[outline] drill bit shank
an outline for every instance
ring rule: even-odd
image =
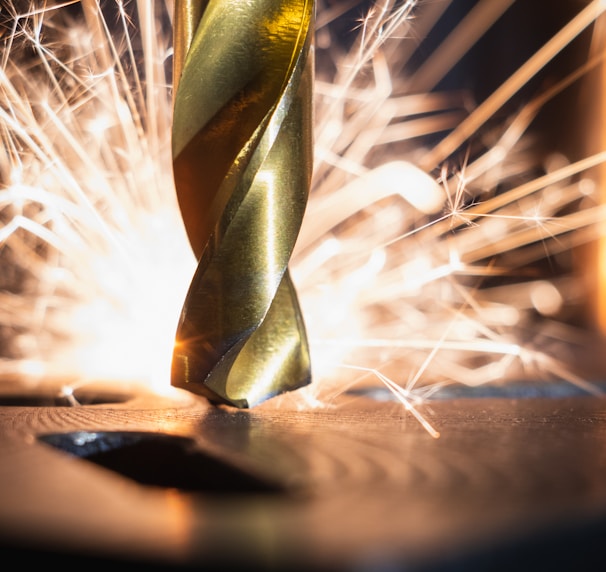
[[[310,361],[305,329],[295,289],[288,273],[288,265],[302,221],[310,185],[312,158],[311,108],[313,64],[310,56],[313,8],[311,0],[213,0],[198,2],[177,3],[175,15],[175,83],[173,129],[173,164],[177,196],[190,242],[199,262],[183,307],[176,335],[171,384],[205,395],[209,399],[242,407],[251,407],[277,394],[306,385],[310,380]]]

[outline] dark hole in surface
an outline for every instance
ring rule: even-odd
[[[194,441],[185,437],[173,436],[155,433],[135,432],[75,432],[40,436],[41,441],[68,453],[87,460],[145,485],[196,492],[239,493],[262,493],[281,492],[282,488],[276,484],[265,481],[238,468],[206,454],[197,448]]]
[[[0,395],[0,406],[29,407],[67,407],[119,403],[127,402],[131,397],[130,395],[114,393],[91,391],[74,391],[71,395],[43,393],[17,393]]]

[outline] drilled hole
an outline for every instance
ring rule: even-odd
[[[131,479],[143,485],[177,489],[193,492],[236,493],[261,493],[282,492],[282,488],[243,471],[203,452],[197,448],[193,440],[183,437],[141,432],[75,432],[40,436],[41,441],[65,452],[87,460]]]

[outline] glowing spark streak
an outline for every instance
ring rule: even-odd
[[[347,1],[339,2],[332,5],[325,6],[323,10],[318,12],[316,23],[316,29],[320,30],[349,11],[350,10],[358,5],[359,0],[349,0]]]
[[[603,163],[606,159],[606,151],[602,151],[539,177],[499,195],[495,196],[464,211],[464,215],[466,224],[487,213],[493,213],[503,207],[513,203],[546,187]],[[432,225],[432,234],[435,239],[444,233],[452,229],[452,225],[448,224],[451,217],[444,217]]]
[[[442,191],[433,179],[412,164],[401,161],[382,164],[383,165],[365,173],[354,181],[311,203],[307,211],[307,220],[314,224],[303,225],[298,239],[297,252],[305,249],[319,237],[323,236],[339,224],[371,205],[390,196],[399,195],[420,211],[428,214],[436,212],[442,205]]]
[[[35,223],[32,219],[17,214],[9,223],[4,225],[0,233],[0,242],[7,240],[11,235],[21,229],[25,230],[29,232],[55,248],[59,251],[64,252],[68,252],[68,245],[59,241],[54,233],[42,225]]]
[[[135,85],[135,92],[138,96],[139,100],[139,109],[146,110],[149,105],[149,111],[145,117],[148,122],[147,130],[148,138],[153,144],[157,139],[157,126],[158,116],[163,116],[156,110],[155,103],[155,99],[152,92],[155,87],[154,82],[147,82],[147,92],[144,98],[140,75],[137,68],[137,64],[130,35],[128,32],[127,17],[124,11],[124,4],[119,2],[120,20],[122,24],[123,36],[126,40],[127,49]],[[146,54],[143,59],[145,67],[145,76],[149,78],[157,77],[153,69],[154,60],[151,46],[152,38],[148,30],[154,30],[154,26],[153,19],[145,16],[149,14],[149,5],[147,10],[142,8],[142,3],[138,1],[137,6],[139,11],[141,22],[141,30],[143,31],[144,53]],[[137,110],[132,104],[129,109]]]
[[[376,369],[359,366],[340,364],[341,367],[364,372],[371,374],[381,381],[393,394],[400,403],[402,403],[406,411],[410,412],[430,435],[436,439],[440,437],[440,434],[416,408],[412,401],[418,399],[407,390],[394,382],[389,378]]]
[[[430,171],[441,163],[468,139],[514,95],[554,57],[567,45],[598,18],[606,9],[606,3],[602,0],[594,0],[532,56],[506,81],[462,122],[458,128],[438,143],[421,161],[421,165],[426,171]]]
[[[327,339],[318,339],[314,338],[313,343],[327,346],[357,348],[391,348],[431,350],[435,348],[437,343],[435,339],[354,339],[341,338],[337,340]],[[443,339],[438,343],[443,349],[464,352],[482,353],[504,355],[519,356],[521,352],[520,348],[517,344],[500,342],[483,339],[479,339],[475,340],[472,347],[467,340],[465,341]]]
[[[52,6],[48,6],[44,3],[44,7],[37,9],[33,9],[28,12],[13,15],[13,25],[8,37],[8,42],[5,53],[2,59],[1,69],[5,69],[11,53],[11,49],[16,38],[20,20],[25,20],[33,17],[42,15],[55,10],[59,10],[78,3],[83,0],[67,0],[66,2],[56,4]],[[40,19],[38,23],[38,29],[42,24],[42,19]],[[6,10],[10,10],[13,6],[8,6]]]
[[[418,6],[416,16],[411,24],[406,27],[404,32],[416,39],[420,39],[426,37],[430,31],[451,4],[453,0],[444,0],[439,2],[421,2]],[[416,48],[416,41],[409,41],[407,42],[399,43],[392,49],[387,52],[391,59],[398,63],[397,70],[402,70],[413,54]],[[430,94],[422,94],[425,96]]]
[[[606,161],[606,151],[602,151],[570,164],[520,186],[473,207],[466,211],[466,216],[472,219],[477,215],[493,212],[505,206],[521,199],[539,190],[596,166]]]
[[[421,232],[425,231],[442,223],[451,221],[453,217],[453,213],[449,212],[449,213],[438,218],[408,232],[401,234],[395,238],[391,240],[387,241],[376,247],[377,248],[386,248],[413,236]]]
[[[33,151],[46,167],[60,173],[61,177],[65,184],[65,190],[72,192],[75,196],[79,205],[86,207],[91,218],[97,225],[109,241],[115,244],[119,251],[122,251],[122,247],[115,236],[109,228],[107,222],[93,204],[90,197],[83,190],[74,179],[68,167],[56,156],[52,152],[52,143],[44,138],[42,133],[37,133],[41,146],[36,143],[23,128],[0,108],[0,118],[12,127],[29,149]],[[64,131],[69,141],[71,135]],[[58,121],[58,126],[63,129],[62,123]],[[52,240],[50,244],[55,243]]]
[[[434,359],[439,350],[443,349],[443,344],[448,334],[454,323],[452,320],[449,325],[445,330],[442,336],[435,344],[413,376],[407,383],[405,389],[409,392],[412,390]]]
[[[546,371],[550,371],[558,375],[558,377],[569,382],[588,394],[603,398],[604,394],[603,390],[565,368],[555,360],[548,356],[537,353],[535,356],[537,360],[541,362],[541,364]]]
[[[387,125],[381,132],[377,139],[376,144],[386,144],[392,142],[404,141],[410,139],[443,131],[452,128],[460,123],[463,113],[459,111],[441,112],[430,117],[415,119],[409,119],[402,123],[398,124]]]
[[[432,56],[427,61],[414,75],[411,81],[410,90],[414,92],[430,92],[435,86],[454,65],[462,57],[516,0],[482,0],[475,5],[465,17],[451,32],[437,49],[432,52]]]
[[[364,24],[358,47],[351,52],[359,55],[355,58],[348,58],[348,62],[340,66],[340,70],[346,70],[346,76],[336,78],[334,83],[339,86],[338,95],[328,107],[322,117],[318,117],[318,128],[316,135],[317,140],[326,141],[325,145],[329,148],[335,148],[333,144],[337,134],[331,135],[325,131],[333,124],[329,121],[324,121],[323,117],[330,118],[339,116],[339,110],[347,99],[347,94],[353,83],[365,65],[380,52],[380,47],[411,13],[416,4],[416,0],[408,0],[390,15],[389,9],[394,3],[390,0],[386,0],[381,6],[370,12]],[[316,178],[319,174],[317,166],[314,170]],[[389,25],[385,26],[385,16],[388,20]],[[371,38],[370,42],[365,41],[367,37]]]
[[[125,98],[130,112],[130,116],[136,127],[139,141],[146,141],[146,136],[140,118],[137,106],[134,101],[126,78],[128,77],[121,63],[120,56],[114,43],[111,39],[112,35],[97,3],[93,0],[87,0],[82,2],[85,17],[89,27],[93,32],[93,36],[96,48],[95,55],[101,59],[104,69],[116,69],[118,73],[109,75],[109,80],[108,85],[111,91],[112,101],[118,102]],[[133,141],[127,130],[128,121],[121,121],[122,135],[125,141]],[[116,76],[121,82],[123,89],[119,89],[115,80]]]
[[[369,11],[367,16],[364,20],[358,48],[358,66],[362,67],[377,53],[385,41],[392,36],[395,31],[409,17],[419,0],[406,0],[400,7],[396,7],[392,12],[392,8],[396,3],[392,0],[386,0],[379,6],[377,5]],[[367,44],[366,38],[375,38]]]
[[[567,233],[585,226],[594,225],[606,218],[606,204],[576,212],[569,215],[553,218],[545,221],[539,226],[520,232],[508,235],[499,241],[465,253],[464,258],[466,263],[476,262],[497,254],[510,251],[523,246],[547,238],[554,238],[561,234]],[[560,228],[549,231],[545,223],[557,224]],[[497,216],[495,215],[479,215],[483,216]]]

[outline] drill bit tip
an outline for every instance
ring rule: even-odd
[[[177,196],[190,242],[199,262],[186,297],[177,330],[170,383],[205,396],[212,401],[248,408],[279,394],[311,383],[310,358],[304,322],[288,266],[306,207],[312,168],[312,115],[311,111],[313,62],[310,54],[313,12],[312,0],[215,0],[201,1],[189,0],[175,6],[175,42],[173,140],[173,166]]]

